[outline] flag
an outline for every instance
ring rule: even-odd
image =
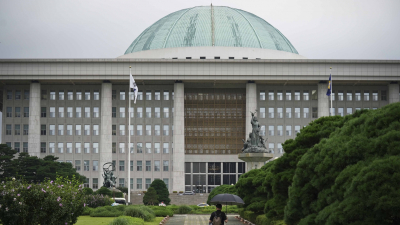
[[[136,104],[137,95],[138,91],[138,88],[133,77],[131,73],[131,70],[130,72],[130,88],[132,88],[134,92],[134,98],[135,96],[134,103]]]
[[[331,91],[332,87],[332,84],[331,75],[330,73],[328,88],[326,95],[329,96],[331,95],[332,89]]]

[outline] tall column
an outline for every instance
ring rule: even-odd
[[[249,133],[253,132],[252,131],[252,127],[251,122],[252,117],[250,112],[254,112],[257,108],[257,100],[256,85],[253,81],[251,84],[249,80],[249,83],[246,84],[246,121],[245,128],[246,126],[245,140],[247,140]]]
[[[328,86],[328,84],[326,83],[318,83],[318,118],[326,116],[329,116],[330,105],[329,102],[329,98],[326,94]]]
[[[104,81],[102,85],[101,92],[101,125],[100,132],[101,136],[100,143],[100,155],[99,186],[102,186],[104,180],[102,176],[103,174],[103,165],[108,162],[112,162],[112,84],[108,81]]]
[[[39,82],[37,81],[33,81],[30,85],[29,109],[29,117],[28,150],[30,155],[40,157],[40,111],[41,107],[40,105],[41,97],[40,99],[41,90],[41,86]]]
[[[399,86],[398,82],[392,82],[388,85],[389,87],[389,104],[393,103],[398,102],[400,101],[399,96]]]
[[[184,136],[184,84],[178,82],[174,84],[174,112],[173,123],[174,127],[173,140],[173,182],[172,191],[185,191],[185,177],[184,170],[185,160],[184,145],[185,141]]]

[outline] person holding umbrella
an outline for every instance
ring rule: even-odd
[[[224,221],[226,224],[228,221],[227,217],[225,213],[221,211],[222,207],[222,205],[221,204],[217,204],[216,207],[216,211],[211,214],[209,221],[209,225],[224,225]]]

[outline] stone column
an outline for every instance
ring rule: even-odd
[[[28,147],[28,151],[31,156],[35,156],[40,157],[40,126],[41,98],[40,93],[41,95],[41,86],[39,82],[37,81],[33,81],[30,85],[29,108],[29,114]]]
[[[252,127],[251,122],[252,117],[250,111],[253,112],[257,109],[257,98],[256,85],[253,81],[253,83],[250,83],[250,82],[246,84],[246,121],[245,128],[246,126],[245,140],[247,140],[249,133],[253,132],[252,131]],[[257,117],[260,117],[258,116],[260,115],[256,114]]]
[[[328,86],[328,83],[319,83],[318,86],[318,118],[326,116],[329,116],[330,105],[329,98],[326,94]]]
[[[399,96],[399,86],[398,82],[392,82],[388,85],[389,87],[389,104],[393,103],[398,102],[400,101]]]
[[[184,84],[178,82],[174,84],[174,112],[173,123],[174,127],[173,140],[173,169],[172,173],[173,177],[173,181],[172,190],[175,191],[185,191],[185,177],[184,170],[185,160],[184,145],[185,141],[184,136]]]
[[[99,173],[99,188],[103,185],[104,180],[102,176],[103,172],[103,164],[108,162],[112,162],[112,84],[108,81],[104,81],[102,85],[101,91],[100,96],[101,94],[101,123],[100,132],[101,136],[100,143],[100,161],[99,168],[100,166]]]

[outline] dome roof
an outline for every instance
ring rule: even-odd
[[[162,18],[142,32],[133,42],[126,51],[125,54],[148,50],[169,48],[188,47],[215,46],[256,48],[283,51],[298,54],[298,52],[286,37],[277,29],[261,18],[243,10],[222,6],[198,6],[196,7],[180,10],[170,14]]]

